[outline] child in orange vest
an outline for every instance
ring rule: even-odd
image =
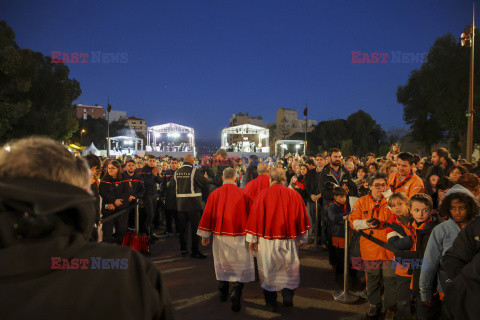
[[[410,213],[410,202],[408,196],[402,192],[398,192],[391,195],[388,201],[389,206],[394,215],[391,215],[387,222],[389,225],[386,230],[388,243],[396,249],[401,250],[413,250],[415,242],[415,230],[412,226],[412,217]],[[397,319],[402,320],[411,318],[410,312],[411,306],[411,292],[410,288],[411,278],[411,272],[409,272],[409,263],[396,256],[394,265],[396,265],[395,277],[397,298]]]

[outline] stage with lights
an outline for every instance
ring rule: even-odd
[[[109,156],[119,156],[128,155],[126,156],[142,155],[144,151],[143,148],[143,140],[139,138],[127,136],[118,136],[114,137],[109,137]]]
[[[146,153],[156,156],[163,156],[168,155],[177,158],[181,158],[188,154],[196,156],[195,143],[194,129],[189,127],[173,123],[168,123],[147,128],[147,140]]]
[[[221,148],[226,150],[229,156],[234,156],[243,157],[252,155],[256,155],[262,157],[267,157],[270,155],[269,140],[269,130],[265,128],[249,124],[239,125],[222,129],[221,144]]]
[[[287,154],[299,155],[303,155],[305,150],[305,141],[303,140],[277,140],[275,144],[275,155],[282,157],[283,157]]]

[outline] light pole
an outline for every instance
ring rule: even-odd
[[[111,105],[109,103],[109,98],[108,96],[107,107],[107,157],[111,156],[110,155],[110,139],[109,124],[110,126],[109,116],[111,109]]]
[[[85,128],[84,130],[83,128],[80,133],[81,135],[81,144],[83,147],[83,136],[86,132]]]
[[[475,8],[473,2],[473,7],[472,22],[471,26],[467,27],[461,35],[461,45],[464,46],[471,47],[470,71],[469,92],[469,99],[468,110],[466,114],[467,118],[467,140],[466,157],[468,162],[472,162],[473,144],[473,115],[474,111],[473,107],[474,97],[474,45],[475,29],[474,18]]]

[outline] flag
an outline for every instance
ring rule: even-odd
[[[308,108],[307,106],[304,110],[304,116],[307,117],[308,112]]]
[[[108,102],[107,107],[107,112],[110,112],[111,111],[111,107],[112,107]]]

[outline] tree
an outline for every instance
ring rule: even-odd
[[[377,153],[381,145],[386,144],[386,134],[379,124],[366,112],[361,110],[351,115],[346,119],[338,119],[319,122],[312,133],[308,134],[308,144],[310,150],[328,150],[332,148],[340,148],[345,155],[353,154],[363,155],[369,152],[373,152]]]
[[[15,34],[5,21],[0,21],[0,141],[34,135],[45,135],[57,140],[66,140],[77,130],[78,122],[75,118],[72,104],[81,94],[80,84],[74,79],[69,79],[69,68],[61,63],[52,63],[50,58],[38,52],[34,52],[28,49],[22,49],[14,42]]]
[[[284,116],[282,120],[281,120],[277,129],[278,129],[278,134],[284,141],[286,137],[287,137],[290,132],[287,125],[287,120],[285,116]]]
[[[404,106],[404,120],[410,127],[411,137],[416,141],[421,142],[426,153],[430,153],[433,146],[446,138],[451,142],[450,151],[465,150],[467,119],[465,115],[468,107],[469,77],[470,49],[461,46],[451,33],[438,38],[430,49],[426,60],[420,68],[412,71],[406,84],[397,88],[397,101]],[[476,66],[474,77],[475,81],[474,96],[474,105],[479,105],[480,71]],[[480,130],[476,129],[474,133],[474,143],[480,143]],[[474,128],[479,128],[480,119],[477,114],[474,118]],[[475,56],[475,61],[480,61],[480,53],[477,49]]]

